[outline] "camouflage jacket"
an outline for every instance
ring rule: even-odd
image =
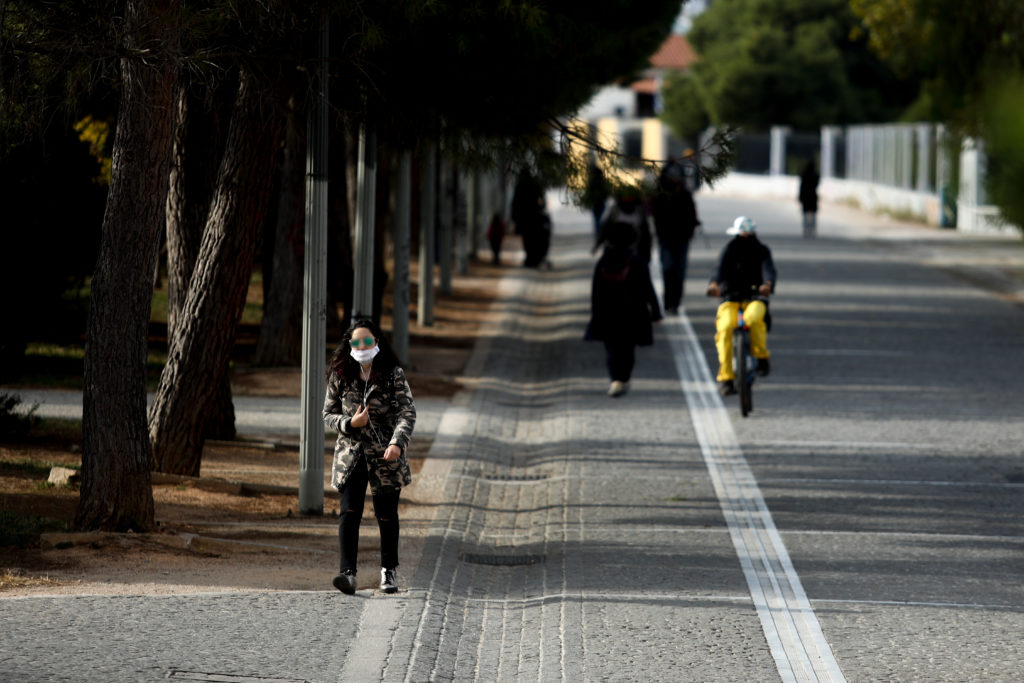
[[[328,381],[323,414],[325,425],[338,433],[333,462],[332,485],[339,490],[363,454],[372,494],[379,493],[381,488],[400,488],[411,483],[411,475],[406,453],[416,419],[416,411],[412,394],[403,370],[396,366],[391,376],[379,383],[371,382],[369,387],[359,378],[345,383],[336,373]],[[364,396],[369,409],[370,422],[359,429],[350,425],[351,419],[363,402]],[[402,448],[402,454],[396,461],[383,460],[384,451],[392,443]]]

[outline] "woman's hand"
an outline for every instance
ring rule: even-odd
[[[396,445],[392,444],[387,447],[382,458],[387,461],[392,461],[397,460],[400,456],[402,452],[401,448]]]
[[[357,428],[361,428],[367,424],[369,420],[368,409],[366,405],[362,405],[353,416],[350,421],[350,426]]]

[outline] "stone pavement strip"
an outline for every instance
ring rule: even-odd
[[[442,509],[438,514],[402,611],[379,679],[390,681],[457,680],[775,680],[779,678],[722,517],[674,369],[671,349],[662,338],[652,349],[641,349],[629,395],[621,399],[608,399],[602,346],[580,341],[589,313],[589,281],[593,264],[585,231],[563,231],[550,270],[510,275],[500,325],[489,337],[487,352],[479,357],[477,389],[459,408],[458,424],[441,430],[453,436],[441,449],[452,457]]]

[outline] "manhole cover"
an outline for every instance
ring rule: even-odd
[[[212,683],[308,683],[307,679],[298,679],[271,677],[237,675],[208,672],[203,672],[172,670],[167,678],[178,680],[198,681]]]
[[[491,481],[539,481],[547,479],[549,475],[539,474],[524,474],[520,475],[508,474],[484,474],[483,479]]]
[[[529,555],[479,554],[467,553],[462,556],[463,560],[468,563],[497,566],[518,566],[538,564],[545,560],[545,555]]]
[[[524,408],[547,408],[552,406],[554,402],[537,402],[515,401],[507,401],[499,400],[494,402],[498,405],[509,407]]]

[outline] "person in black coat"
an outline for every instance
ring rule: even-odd
[[[816,233],[816,215],[818,208],[818,200],[817,189],[819,178],[814,162],[810,160],[805,164],[800,176],[799,198],[803,213],[803,233],[805,238],[814,237]]]
[[[653,342],[652,323],[661,320],[662,316],[646,262],[632,247],[636,239],[636,231],[630,223],[612,223],[605,228],[606,245],[603,253],[596,265],[592,279],[591,316],[585,336],[586,340],[603,341],[606,352],[606,362],[611,381],[608,396],[617,397],[626,393],[635,361],[635,346],[650,346]]]
[[[536,268],[543,264],[546,258],[550,242],[550,223],[546,213],[546,205],[543,186],[528,169],[524,169],[519,176],[514,190],[511,211],[511,217],[517,231],[521,236],[525,255],[524,266]]]
[[[694,232],[700,224],[692,195],[687,186],[687,177],[684,169],[680,163],[673,161],[666,165],[660,174],[658,191],[653,202],[653,216],[660,249],[660,257],[664,286],[664,307],[668,313],[676,313],[683,299],[689,247]]]

